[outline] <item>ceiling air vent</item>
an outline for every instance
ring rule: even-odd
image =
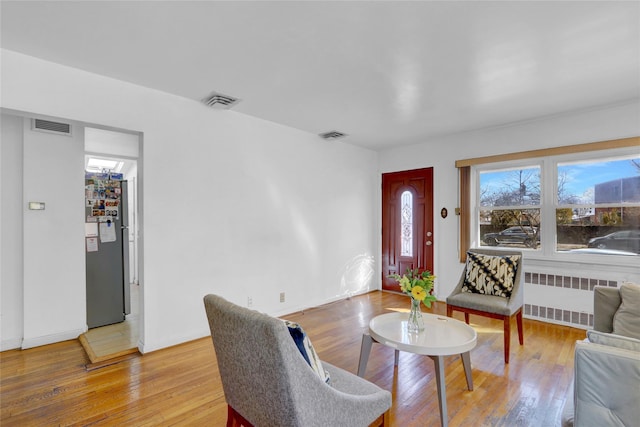
[[[324,139],[331,140],[336,140],[347,136],[347,135],[341,132],[337,131],[330,131],[325,133],[319,134],[320,137]]]
[[[201,101],[210,107],[218,109],[229,109],[231,108],[240,101],[239,99],[218,93],[214,93]]]
[[[57,134],[71,136],[71,124],[50,121],[39,119],[33,119],[32,129],[36,131],[48,132]]]

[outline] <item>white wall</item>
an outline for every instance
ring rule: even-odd
[[[379,166],[382,173],[434,166],[434,230],[436,287],[437,297],[444,300],[456,285],[463,267],[458,260],[458,217],[454,215],[454,208],[458,206],[458,172],[454,165],[456,160],[522,151],[630,137],[640,135],[640,100],[620,105],[556,116],[512,125],[436,138],[417,145],[379,152]],[[588,273],[597,278],[613,280],[640,280],[640,268],[624,268],[585,264],[561,265],[527,260],[525,255],[525,270],[532,269],[546,273],[571,275]],[[586,292],[577,297],[566,295],[566,290],[540,287],[526,288],[525,302],[543,305],[561,301],[568,309],[580,311],[592,311],[592,296]],[[450,214],[445,220],[438,215],[442,207],[446,207]]]
[[[72,124],[72,136],[35,131],[31,130],[31,120],[25,118],[23,138],[23,209],[24,333],[22,347],[27,348],[52,342],[75,338],[86,330],[86,311],[84,237],[84,153],[83,128]],[[45,210],[29,210],[26,205],[32,201],[45,203]]]
[[[144,155],[140,166],[144,256],[141,260],[141,289],[143,301],[143,351],[150,351],[209,334],[201,299],[206,293],[215,292],[243,305],[252,296],[254,308],[274,314],[281,314],[324,303],[351,293],[363,292],[376,287],[373,259],[376,252],[376,226],[372,213],[377,208],[377,156],[375,152],[338,143],[319,140],[317,136],[229,111],[212,110],[197,102],[7,51],[2,49],[2,107],[140,132],[144,135]],[[279,292],[286,292],[286,303],[279,303]]]
[[[23,118],[1,114],[0,167],[0,274],[0,351],[21,346],[23,334],[23,241],[22,237],[23,223],[22,180],[23,136]]]
[[[73,136],[62,136],[50,133],[36,132],[31,129],[31,120],[16,116],[2,114],[2,190],[2,252],[1,256],[2,330],[1,349],[21,347],[26,348],[76,337],[86,330],[83,211],[84,199],[78,194],[83,188],[83,145],[82,127],[73,125]],[[28,201],[45,202],[45,210],[28,210]]]
[[[138,284],[138,260],[137,241],[138,237],[137,212],[137,185],[138,181],[137,176],[137,161],[130,168],[124,176],[124,179],[128,181],[128,230],[129,252],[129,277],[128,279],[130,284]],[[132,307],[132,313],[138,313],[138,307]]]
[[[88,127],[85,130],[85,152],[109,155],[116,157],[134,158],[138,159],[140,152],[139,134],[131,133],[118,132],[111,130]]]

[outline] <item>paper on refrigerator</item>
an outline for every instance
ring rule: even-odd
[[[99,222],[100,240],[101,243],[116,242],[116,227],[114,223],[110,222]]]

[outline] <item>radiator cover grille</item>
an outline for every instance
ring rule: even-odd
[[[524,272],[524,283],[534,286],[547,286],[559,288],[566,288],[578,292],[593,292],[595,286],[613,287],[614,288],[618,287],[618,281],[605,280],[586,277],[558,275],[552,274],[532,272]],[[593,313],[582,311],[572,311],[561,308],[530,304],[524,304],[524,315],[530,318],[538,318],[542,320],[549,320],[556,322],[584,327],[593,327]]]

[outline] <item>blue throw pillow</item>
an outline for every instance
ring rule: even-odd
[[[323,369],[321,361],[317,355],[308,337],[299,324],[286,320],[284,321],[288,328],[290,334],[296,346],[305,360],[316,374],[326,383],[330,384],[330,376],[328,372]]]

